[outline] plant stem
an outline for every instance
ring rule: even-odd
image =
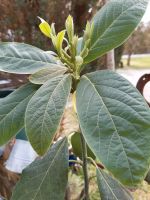
[[[84,180],[84,190],[85,196],[84,200],[89,200],[89,183],[88,176],[87,161],[87,149],[85,140],[82,134],[82,133],[80,134],[82,149],[82,156],[83,164],[82,168],[83,166]]]

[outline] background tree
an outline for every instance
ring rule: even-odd
[[[149,24],[145,26],[142,22],[141,24],[132,35],[125,44],[125,48],[124,53],[128,55],[127,64],[129,66],[130,66],[131,56],[133,54],[139,54],[150,53],[150,24]]]

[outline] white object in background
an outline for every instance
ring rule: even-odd
[[[5,145],[1,146],[0,147],[0,157],[3,153],[5,148]],[[1,200],[1,199],[0,198],[0,200]]]
[[[31,145],[28,141],[17,139],[16,140],[15,145],[14,145],[9,157],[7,161],[6,162],[6,168],[11,171],[17,173],[22,173],[23,169],[25,168],[35,160],[38,155],[37,154],[33,149]]]

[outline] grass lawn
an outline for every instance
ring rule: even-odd
[[[129,67],[137,69],[146,68],[150,68],[150,56],[147,56],[143,57],[131,58],[131,66]],[[127,66],[127,59],[125,58],[123,59],[122,59],[124,66]]]

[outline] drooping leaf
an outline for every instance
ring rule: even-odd
[[[99,169],[97,169],[97,180],[100,194],[101,200],[133,200],[133,198],[127,189],[116,180],[108,174],[103,171]]]
[[[76,133],[78,132],[74,133],[71,137],[71,143],[74,154],[80,158],[81,160],[82,158],[82,148],[81,144],[80,133]],[[89,147],[87,145],[87,153],[88,157],[92,157],[90,158],[95,159],[95,156]]]
[[[42,69],[37,72],[33,74],[29,77],[30,82],[34,83],[35,84],[42,84],[49,80],[50,79],[54,78],[55,77],[59,76],[63,74],[67,71],[67,68],[66,67],[54,64],[49,68]]]
[[[95,155],[102,161],[106,168],[112,172],[114,176],[120,180],[124,184],[130,186],[137,186],[144,178],[149,167],[150,159],[150,147],[149,143],[150,139],[150,110],[143,98],[140,94],[137,89],[132,86],[128,81],[116,73],[108,70],[104,70],[88,74],[82,77],[77,89],[77,111],[82,131],[87,143]]]
[[[40,49],[27,44],[22,43],[10,42],[3,42],[5,43],[0,43],[0,71],[3,71],[11,73],[22,74],[30,74],[34,73],[39,70],[45,67],[50,67],[52,63],[56,63],[55,57],[44,51]]]
[[[0,145],[2,145],[4,144],[14,136],[16,135],[19,130],[23,128],[24,124],[24,114],[28,103],[30,99],[37,89],[38,88],[34,85],[32,84],[28,84],[26,85],[25,85],[13,92],[8,96],[4,98],[0,99]]]
[[[44,83],[44,85],[37,91],[28,104],[25,119],[26,132],[28,136],[29,140],[31,144],[35,150],[39,155],[43,155],[48,149],[57,130],[64,111],[65,106],[70,92],[71,86],[71,76],[69,75],[65,75],[63,76],[59,76],[48,81]]]
[[[65,195],[66,185],[67,187],[68,159],[68,146],[66,138],[64,138],[53,145],[46,155],[42,158],[40,158],[35,161],[24,170],[22,174],[21,179],[18,183],[13,193],[11,200],[63,200]]]
[[[136,27],[139,23],[146,9],[147,4],[149,0],[125,0],[127,1],[121,0],[110,0],[103,8],[98,11],[92,21],[94,25],[94,27],[91,38],[89,53],[87,57],[85,59],[85,63],[88,63],[103,55],[110,50],[120,45],[126,40]]]

